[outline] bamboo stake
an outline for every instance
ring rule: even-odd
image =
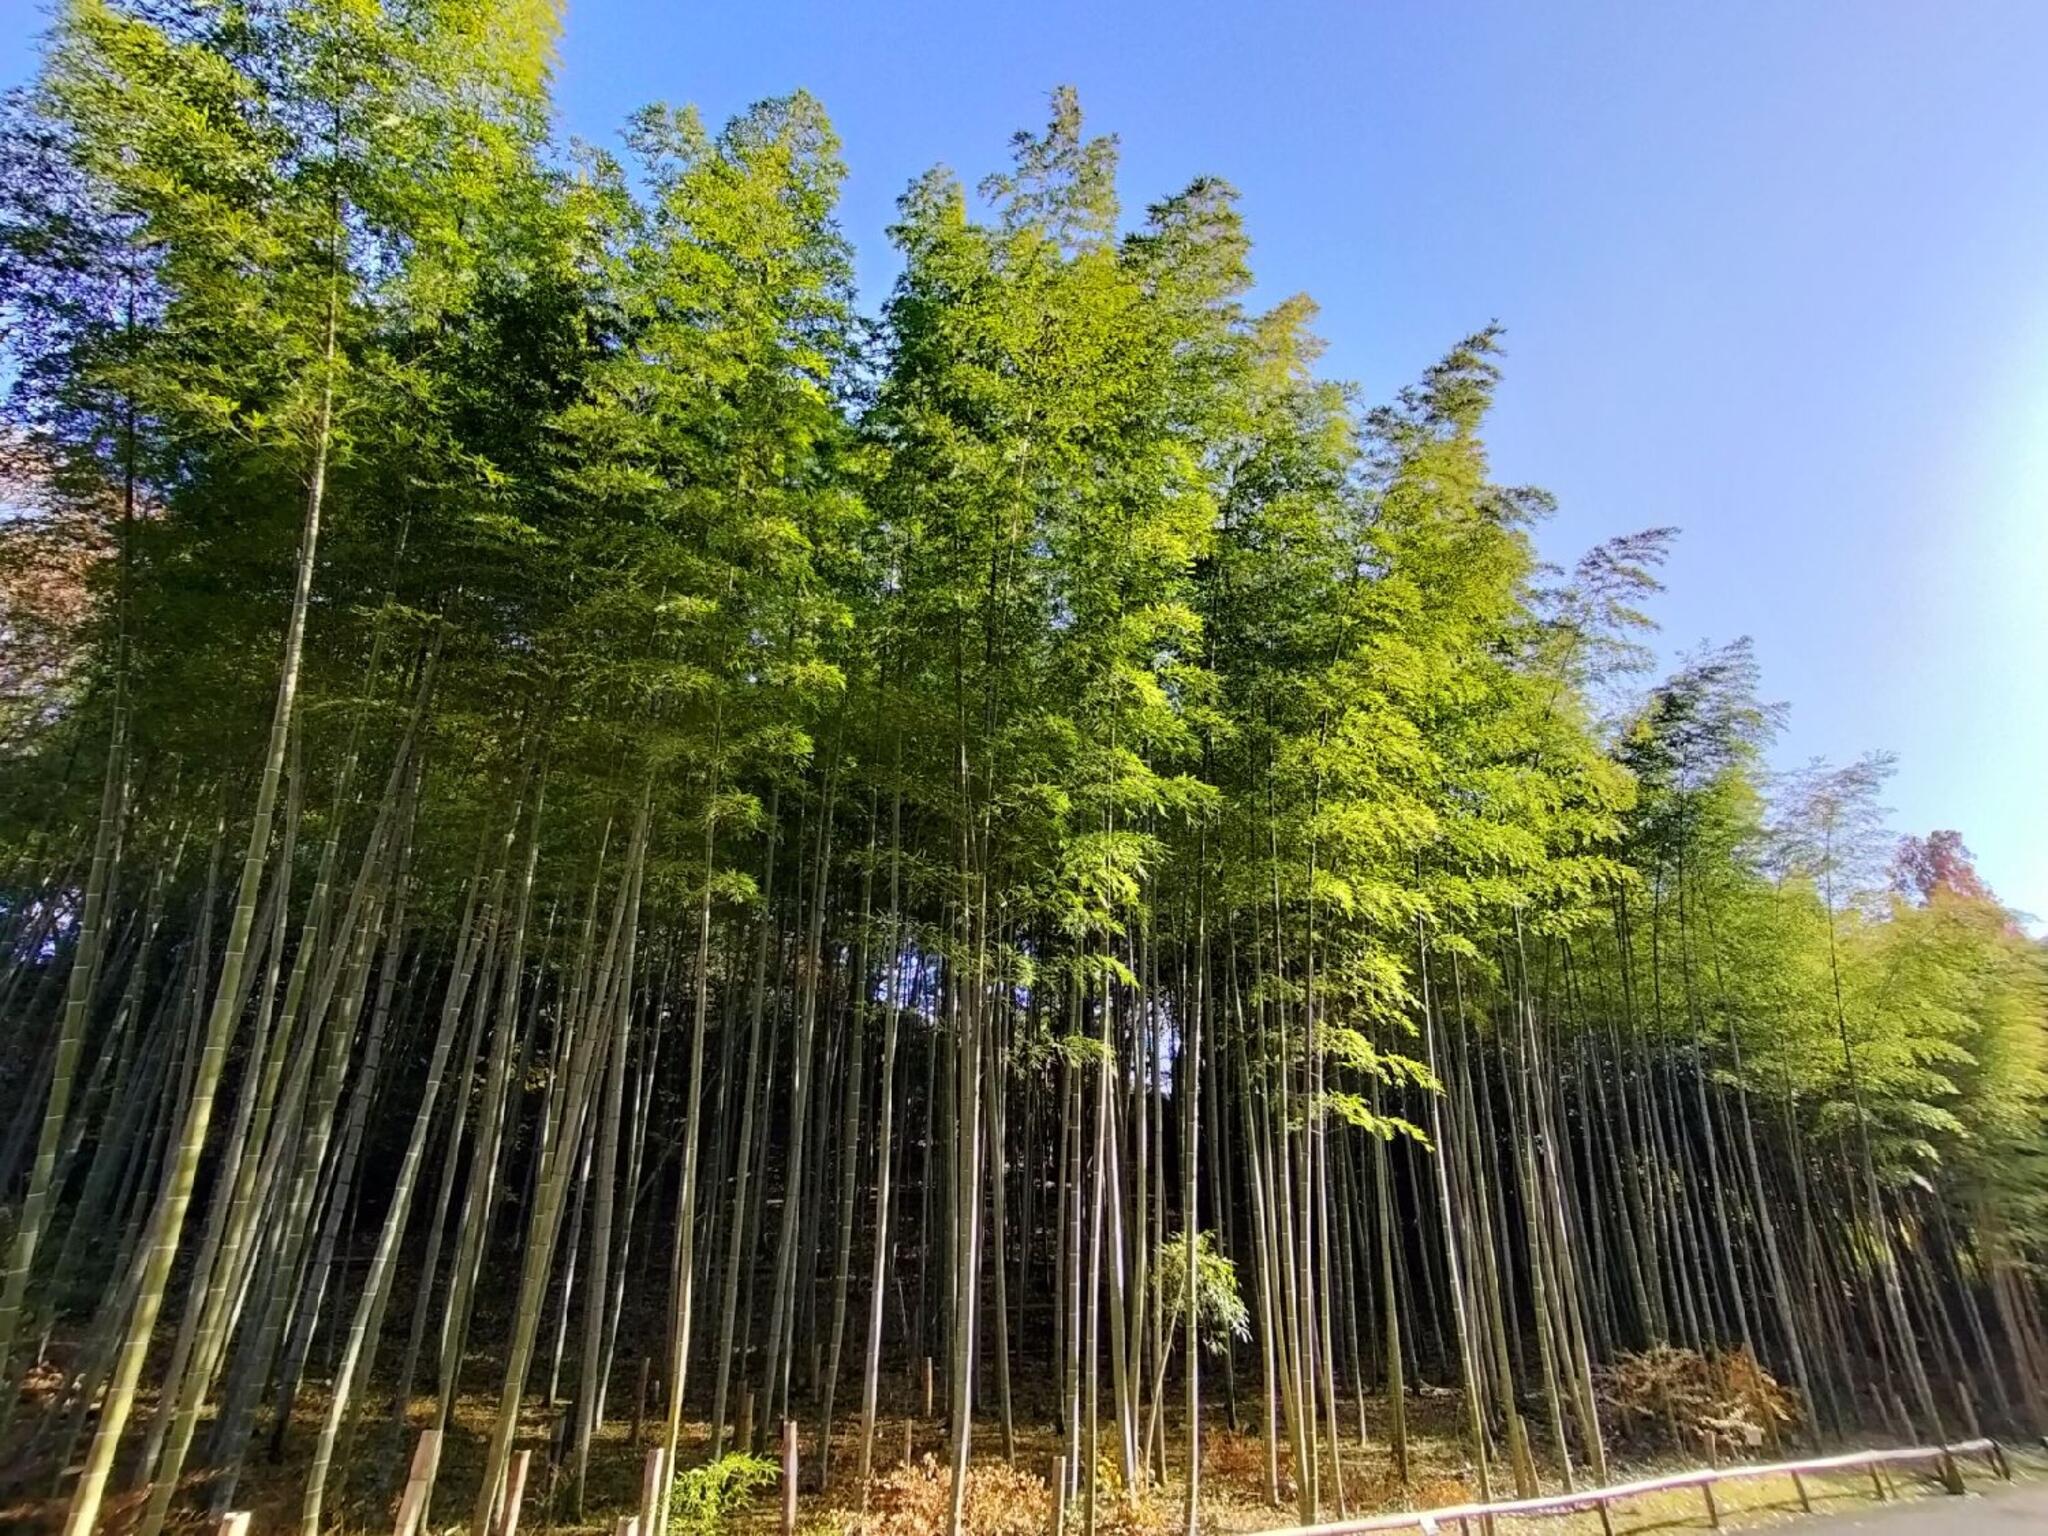
[[[661,1507],[667,1486],[667,1449],[661,1445],[647,1451],[644,1466],[640,1503],[641,1528],[650,1531],[658,1529],[658,1513]]]
[[[420,1518],[426,1509],[426,1483],[406,1483],[406,1491],[397,1503],[397,1524],[391,1528],[391,1536],[413,1536],[420,1526]]]
[[[797,1424],[793,1419],[784,1419],[782,1430],[782,1497],[781,1524],[782,1536],[794,1536],[796,1517],[798,1466]]]
[[[422,1431],[413,1456],[405,1488],[399,1504],[393,1536],[413,1536],[421,1521],[432,1485],[438,1460],[442,1431],[430,1428]]]
[[[532,1454],[530,1450],[522,1449],[514,1454],[508,1470],[504,1497],[496,1536],[516,1536]]]

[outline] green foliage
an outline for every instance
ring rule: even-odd
[[[774,1484],[780,1475],[778,1466],[770,1459],[745,1452],[731,1452],[675,1475],[669,1495],[668,1536],[715,1536],[745,1507],[755,1493]]]
[[[1194,1310],[1197,1337],[1211,1353],[1223,1353],[1234,1340],[1250,1340],[1250,1312],[1240,1293],[1234,1261],[1216,1250],[1214,1233],[1202,1229],[1193,1234]],[[1156,1255],[1153,1281],[1170,1324],[1176,1324],[1187,1315],[1189,1283],[1189,1234],[1185,1230],[1164,1240]]]

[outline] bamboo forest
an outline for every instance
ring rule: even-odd
[[[2048,1423],[2048,951],[1987,888],[1959,834],[1891,824],[1887,756],[1778,767],[1787,714],[1747,641],[1665,651],[1653,621],[1675,529],[1649,526],[1552,564],[1535,543],[1552,498],[1493,478],[1485,443],[1507,336],[1481,327],[1381,400],[1326,375],[1309,298],[1257,301],[1236,192],[1207,176],[1120,206],[1117,150],[1065,87],[974,183],[935,169],[900,192],[884,288],[865,308],[836,208],[846,168],[824,105],[797,91],[718,122],[650,105],[600,149],[555,128],[551,0],[64,0],[0,131],[0,500],[0,1525],[74,1535],[194,1529],[252,1507],[257,1531],[385,1530],[410,1483],[415,1530],[501,1531],[516,1459],[530,1528],[693,1532],[760,1519],[788,1436],[809,1529],[892,1532],[1183,1531],[1242,1529],[1603,1484],[1648,1461],[2038,1434]]]

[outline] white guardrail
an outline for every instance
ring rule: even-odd
[[[1614,1536],[1609,1507],[1618,1500],[1696,1486],[1701,1490],[1711,1523],[1718,1528],[1721,1516],[1712,1492],[1716,1483],[1779,1476],[1790,1478],[1806,1511],[1812,1508],[1805,1481],[1807,1475],[1868,1468],[1878,1499],[1887,1497],[1879,1469],[1892,1464],[1933,1463],[1950,1493],[1963,1491],[1958,1456],[1982,1456],[1992,1473],[2010,1480],[2010,1467],[2000,1446],[1989,1438],[1980,1438],[1947,1444],[1871,1450],[1797,1461],[1706,1468],[1605,1487],[1505,1502],[1460,1505],[1267,1531],[1259,1536],[1361,1536],[1365,1533],[1415,1529],[1432,1536],[1454,1522],[1466,1533],[1472,1524],[1509,1516],[1538,1516],[1598,1509],[1606,1536]]]

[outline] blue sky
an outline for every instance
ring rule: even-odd
[[[851,171],[843,212],[872,305],[894,269],[881,234],[904,183],[936,161],[973,180],[1001,163],[1010,131],[1040,124],[1049,87],[1077,84],[1092,127],[1123,139],[1123,192],[1131,209],[1209,172],[1240,188],[1264,298],[1306,290],[1321,303],[1329,368],[1382,399],[1464,333],[1494,318],[1508,327],[1508,375],[1490,438],[1499,475],[1552,490],[1562,505],[1541,543],[1558,560],[1609,534],[1665,523],[1684,530],[1658,610],[1669,649],[1753,635],[1771,696],[1793,706],[1780,763],[1889,747],[1901,760],[1889,799],[1901,829],[1959,828],[2008,902],[2048,915],[2048,275],[2048,4],[2027,0],[1758,4],[1102,3],[818,3],[570,0],[557,91],[565,127],[601,139],[644,100],[694,101],[713,119],[800,84],[822,97],[840,129]],[[27,0],[0,0],[0,80],[25,76],[42,12]]]

